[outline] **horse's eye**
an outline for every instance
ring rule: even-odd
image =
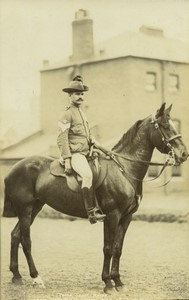
[[[167,122],[165,123],[163,123],[162,126],[166,129],[170,128],[170,124]]]

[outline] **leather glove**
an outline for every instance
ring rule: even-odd
[[[65,172],[67,175],[71,175],[72,173],[71,159],[70,158],[66,158],[68,159],[65,159]]]
[[[91,146],[95,144],[96,141],[95,140],[91,135],[90,138],[90,144]]]

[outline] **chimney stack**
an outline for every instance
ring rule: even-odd
[[[93,33],[93,20],[89,18],[89,12],[83,9],[79,9],[75,14],[75,19],[72,23],[72,33],[73,49],[73,53],[71,59],[75,61],[83,59],[87,59],[92,57],[94,54]]]

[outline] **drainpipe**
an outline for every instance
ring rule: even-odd
[[[164,70],[164,62],[162,59],[161,64],[161,101],[162,99],[161,103],[163,104],[164,101],[165,103],[165,88],[164,84],[165,85]]]
[[[164,61],[162,59],[161,64],[161,103],[163,104],[165,101],[165,78],[164,73],[165,69],[164,65]],[[168,181],[167,180],[167,175],[166,168],[163,173],[164,174],[163,177],[164,182]],[[169,194],[166,192],[168,192],[167,189],[167,185],[164,185],[163,190],[165,195]]]

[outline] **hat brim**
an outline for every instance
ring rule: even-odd
[[[85,92],[89,90],[89,88],[87,86],[83,85],[83,89],[80,89],[66,88],[63,89],[61,90],[67,93],[78,92]]]

